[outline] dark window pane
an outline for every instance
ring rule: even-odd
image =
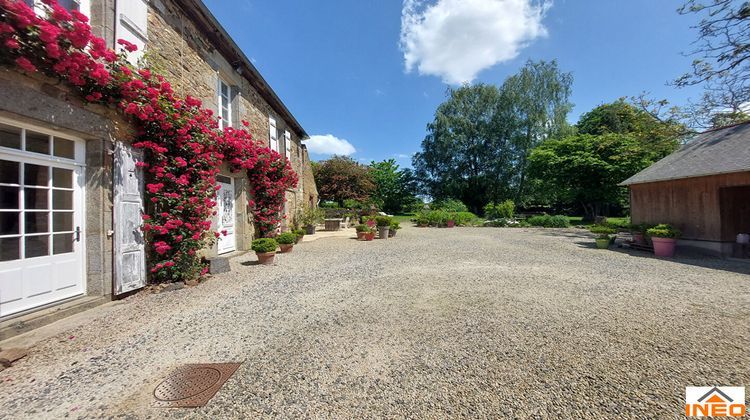
[[[19,187],[12,187],[0,186],[0,209],[18,209],[19,201]]]
[[[49,209],[48,194],[48,189],[30,188],[24,188],[24,195],[25,209]]]
[[[49,167],[30,164],[24,164],[24,185],[48,186],[49,174]]]
[[[73,252],[73,234],[67,233],[65,234],[57,234],[53,235],[53,254],[60,254]]]
[[[73,212],[53,212],[53,232],[73,231]]]
[[[9,126],[0,124],[0,146],[12,148],[17,149],[21,149],[21,129],[19,128]]]
[[[20,212],[0,212],[0,235],[8,235],[19,234],[19,220]]]
[[[19,163],[5,160],[0,160],[0,183],[15,184],[19,184]]]
[[[29,234],[38,233],[42,233],[49,232],[49,212],[25,212],[25,233]]]
[[[30,258],[42,256],[49,255],[49,235],[44,235],[42,236],[29,236],[25,237],[25,257]]]
[[[73,171],[71,170],[59,168],[53,168],[53,186],[61,188],[73,188]]]
[[[60,157],[72,159],[76,158],[75,157],[75,144],[73,141],[55,137],[54,140],[54,155]]]
[[[73,210],[73,191],[67,191],[53,190],[53,209],[60,210]]]
[[[33,152],[45,154],[50,154],[50,136],[48,135],[33,132],[26,130],[26,151]]]
[[[7,261],[16,260],[20,258],[20,238],[0,238],[0,261]]]

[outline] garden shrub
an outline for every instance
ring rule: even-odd
[[[295,243],[297,239],[297,235],[291,232],[287,232],[280,234],[275,240],[279,243],[277,244],[282,244],[286,245]]]
[[[469,211],[467,207],[464,203],[459,200],[453,199],[448,199],[446,200],[441,200],[430,204],[430,208],[433,210],[442,210],[446,212],[464,212]]]
[[[261,238],[253,241],[251,247],[252,250],[258,253],[264,253],[275,252],[278,247],[278,244],[276,240],[272,238]]]
[[[486,205],[483,209],[485,213],[485,218],[490,220],[501,219],[513,219],[515,212],[515,203],[511,200],[505,200],[504,202],[497,204],[493,202]]]
[[[300,240],[304,237],[306,233],[304,229],[295,229],[293,232],[298,239],[299,240]]]
[[[522,224],[518,220],[510,218],[498,218],[500,219],[488,220],[484,222],[483,226],[494,227],[520,227]]]
[[[450,214],[449,218],[453,220],[457,226],[465,226],[473,224],[478,218],[476,215],[470,212],[456,212]]]
[[[355,228],[357,232],[370,232],[371,230],[367,225],[363,224],[360,224],[355,227]]]
[[[676,238],[680,236],[681,232],[674,227],[668,224],[659,224],[654,227],[647,230],[647,234],[652,237],[665,238]]]
[[[570,227],[570,222],[566,216],[558,215],[551,216],[546,214],[544,215],[533,216],[526,219],[526,221],[530,226],[550,228],[563,228]]]

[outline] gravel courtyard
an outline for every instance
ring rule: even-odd
[[[332,238],[301,244],[292,254],[278,255],[275,266],[254,266],[254,254],[233,259],[231,273],[217,276],[200,286],[167,293],[137,295],[99,311],[92,322],[39,343],[26,358],[0,374],[0,418],[116,417],[120,418],[361,417],[547,417],[564,418],[601,417],[676,418],[683,410],[685,385],[750,385],[750,265],[716,260],[659,260],[640,253],[595,250],[580,231],[476,228],[436,229],[404,228],[393,240],[368,242]],[[153,387],[179,363],[243,361],[242,366],[206,407],[195,410],[150,408]]]

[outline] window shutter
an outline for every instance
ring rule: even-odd
[[[286,157],[287,159],[291,159],[291,136],[289,132],[285,130],[284,134],[284,138]]]
[[[127,1],[116,1],[116,11],[117,17],[115,35],[116,39],[123,39],[136,45],[139,49],[134,52],[126,52],[129,63],[136,65],[143,54],[147,39],[148,3],[144,0],[129,0]],[[118,52],[125,51],[123,47],[118,44],[116,47]]]
[[[240,114],[240,100],[241,96],[239,86],[231,86],[231,118],[233,127],[242,127],[240,121],[241,121]]]
[[[269,147],[273,150],[278,152],[278,143],[276,123],[275,119],[269,117],[269,125],[270,129],[269,138]]]

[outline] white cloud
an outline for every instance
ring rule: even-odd
[[[355,153],[356,149],[351,143],[344,139],[337,138],[331,134],[325,135],[314,135],[312,136],[304,142],[310,152],[315,154],[330,155],[350,155]]]
[[[422,0],[404,0],[402,20],[400,45],[404,55],[406,70],[411,72],[415,67],[420,74],[440,76],[445,83],[456,84],[473,81],[479,72],[496,64],[514,59],[524,47],[534,40],[547,34],[542,22],[552,0],[438,0],[429,4]]]

